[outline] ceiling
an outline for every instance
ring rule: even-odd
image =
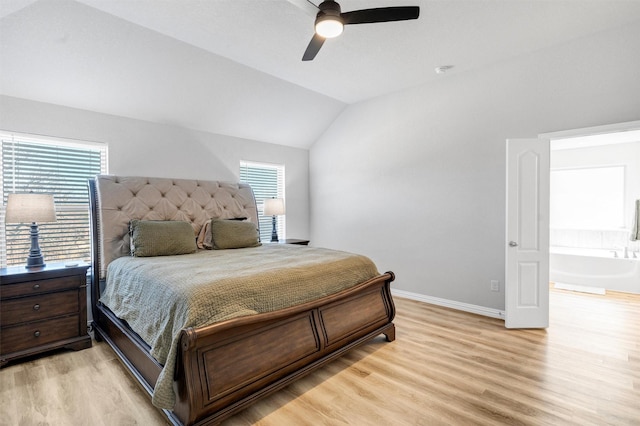
[[[308,148],[349,104],[446,78],[594,33],[640,21],[640,1],[571,0],[342,0],[342,11],[394,5],[418,5],[421,9],[420,19],[412,21],[348,26],[341,37],[327,41],[314,61],[302,62],[301,57],[313,33],[313,17],[294,0],[1,0],[0,5],[0,90],[6,95],[260,141]],[[446,74],[435,74],[434,68],[444,65],[456,65]]]

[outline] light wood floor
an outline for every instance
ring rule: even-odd
[[[552,290],[551,295],[551,324],[549,330],[505,330],[502,321],[399,298],[395,298],[397,309],[397,340],[391,344],[378,339],[358,349],[242,412],[225,422],[224,426],[249,425],[490,425],[494,424],[525,425],[640,425],[640,297],[621,294],[599,296]],[[0,425],[164,425],[164,420],[105,345],[99,342],[90,349],[78,352],[63,352],[0,369]]]

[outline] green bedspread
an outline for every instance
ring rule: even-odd
[[[178,345],[179,331],[184,328],[204,326],[236,317],[273,311],[293,306],[339,292],[376,276],[378,272],[372,261],[363,256],[334,250],[278,244],[266,244],[260,247],[228,250],[205,250],[189,255],[149,257],[120,257],[108,266],[106,287],[100,300],[120,318],[125,320],[151,347],[151,354],[164,366],[154,390],[153,405],[171,410],[176,402],[172,384]]]

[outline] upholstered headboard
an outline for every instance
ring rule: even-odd
[[[188,222],[193,226],[195,239],[206,220],[213,218],[226,219],[244,217],[259,226],[256,203],[252,189],[248,184],[179,179],[115,176],[110,175],[98,175],[89,183],[91,204],[92,222],[93,265],[92,275],[94,280],[105,278],[107,267],[112,260],[130,254],[129,224],[132,219],[157,220],[179,220]]]

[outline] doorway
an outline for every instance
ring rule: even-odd
[[[640,121],[548,134],[543,136],[550,139],[550,279],[554,286],[560,289],[602,294],[609,290],[640,294],[640,241],[631,240],[630,236],[636,216],[636,200],[640,200]]]

